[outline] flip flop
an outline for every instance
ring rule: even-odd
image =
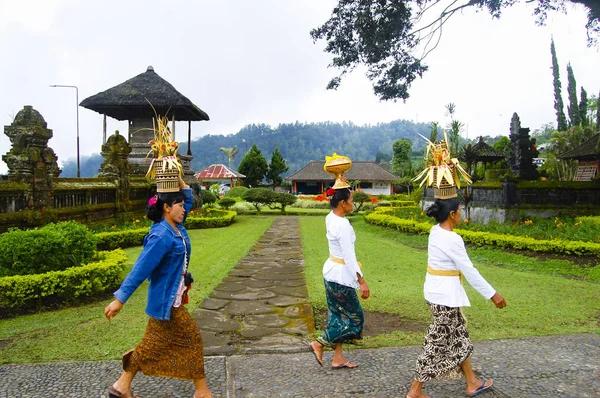
[[[480,387],[475,390],[474,392],[470,393],[466,393],[466,396],[469,397],[474,397],[481,393],[482,392],[492,387],[493,385],[493,380],[489,380],[492,382],[491,384],[486,386],[487,379],[483,379],[483,381]]]
[[[135,396],[135,397],[131,394],[127,395],[125,395],[117,390],[112,386],[111,385],[108,389],[108,394],[109,398],[141,398],[139,396]]]
[[[338,369],[347,368],[352,369],[358,367],[358,365],[353,363],[349,360],[347,362],[343,364],[338,366],[333,366],[332,364],[332,369]],[[350,364],[355,365],[353,366],[349,366]]]
[[[309,347],[315,358],[315,359],[322,368],[323,366],[323,362],[322,358],[319,358],[319,356],[317,352],[313,347],[312,342],[311,344],[310,342]]]

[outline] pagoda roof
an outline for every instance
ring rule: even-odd
[[[600,132],[586,141],[582,143],[578,146],[570,150],[563,153],[558,156],[559,159],[566,159],[589,160],[600,159]]]
[[[196,121],[209,120],[209,116],[186,97],[180,93],[169,83],[158,75],[150,65],[146,71],[120,84],[81,101],[80,106],[114,118],[120,120],[148,119],[156,116],[154,109],[159,116],[165,116],[169,119],[173,118],[178,121]]]
[[[216,181],[223,180],[244,178],[246,176],[238,172],[232,170],[228,167],[222,164],[212,164],[210,166],[195,174],[195,178],[201,181]]]
[[[375,162],[357,161],[353,161],[350,169],[344,174],[348,180],[375,181],[390,181],[398,179],[398,177],[386,170]],[[284,178],[289,181],[323,181],[334,180],[334,176],[324,170],[325,161],[311,161],[296,172]]]
[[[483,141],[483,137],[480,135],[478,143],[471,147],[477,161],[495,161],[504,159],[505,156],[499,152],[491,146]]]

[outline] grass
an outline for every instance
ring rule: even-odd
[[[138,343],[142,336],[148,319],[144,312],[146,304],[147,281],[131,297],[119,315],[109,323],[105,320],[103,312],[104,308],[113,298],[110,298],[91,304],[8,319],[0,320],[0,363],[9,363],[119,359],[123,353],[132,348]],[[274,217],[236,217],[236,222],[227,228],[189,230],[193,248],[190,265],[190,269],[196,281],[190,293],[190,303],[187,308],[192,312],[249,250],[272,223]],[[141,246],[125,250],[132,264],[141,251]]]
[[[483,276],[506,298],[508,305],[504,310],[499,310],[465,282],[465,287],[472,306],[464,309],[472,338],[477,340],[592,332],[599,333],[598,318],[600,311],[600,283],[565,278],[559,274],[574,274],[576,266],[565,260],[540,260],[489,248],[473,250],[468,248],[472,260]],[[351,220],[357,236],[356,250],[372,295],[370,299],[362,302],[365,311],[378,311],[399,315],[402,320],[410,323],[428,324],[431,316],[423,300],[423,286],[427,261],[427,236],[412,236],[366,224],[360,216]],[[321,269],[328,252],[323,219],[305,217],[300,222],[309,296],[316,308],[326,308]],[[366,347],[417,345],[422,343],[424,328],[421,332],[398,331],[365,338]]]

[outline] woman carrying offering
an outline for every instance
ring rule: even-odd
[[[470,182],[468,175],[460,166],[456,159],[451,159],[445,141],[437,145],[431,144],[428,153],[432,154],[428,167],[421,176],[431,169],[435,201],[427,210],[427,215],[435,218],[438,223],[431,228],[428,243],[428,263],[424,289],[425,300],[433,316],[433,321],[426,333],[422,352],[417,359],[415,380],[407,394],[409,398],[418,398],[430,397],[422,392],[423,383],[434,378],[450,378],[460,376],[462,371],[466,379],[466,395],[472,397],[492,387],[493,380],[480,379],[474,374],[470,358],[473,348],[466,326],[466,321],[461,311],[461,307],[471,305],[462,284],[464,277],[485,299],[491,299],[497,308],[505,308],[506,301],[480,274],[470,260],[461,237],[452,229],[461,223],[461,212],[456,190],[459,185],[459,176],[457,170]],[[438,173],[442,174],[443,178],[438,179]],[[426,174],[424,181],[429,178]]]
[[[362,331],[364,319],[363,311],[355,289],[361,289],[361,298],[366,299],[370,296],[369,287],[365,281],[355,253],[354,245],[356,237],[353,229],[345,215],[353,212],[353,198],[347,184],[340,172],[337,176],[335,186],[326,193],[331,196],[330,203],[332,210],[326,217],[326,229],[330,255],[323,267],[323,273],[326,297],[328,308],[328,320],[326,329],[322,336],[311,342],[310,347],[318,363],[323,367],[323,353],[325,345],[335,350],[331,365],[332,369],[353,368],[359,366],[343,356],[342,343],[358,344],[362,343]],[[331,159],[329,156],[325,168],[329,173],[328,163],[342,164],[349,168],[351,164],[350,159],[334,155]]]
[[[206,382],[204,370],[203,344],[199,329],[184,305],[188,301],[187,293],[193,281],[188,269],[191,252],[191,241],[183,224],[193,204],[192,190],[180,177],[181,166],[176,159],[177,142],[173,142],[165,119],[157,119],[159,129],[155,134],[158,144],[164,148],[175,148],[170,152],[161,152],[160,148],[153,148],[157,157],[151,165],[152,177],[156,176],[158,194],[149,199],[146,209],[147,218],[154,222],[144,240],[142,251],[130,272],[114,294],[115,298],[105,309],[104,314],[109,321],[118,314],[132,294],[145,280],[149,280],[146,313],[150,318],[142,340],[135,348],[124,355],[122,361],[124,370],[121,376],[108,390],[109,398],[132,397],[131,384],[136,374],[141,371],[146,375],[192,380],[195,385],[194,398],[207,398],[212,396]]]

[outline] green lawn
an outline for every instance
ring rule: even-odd
[[[471,258],[484,276],[507,300],[508,308],[498,310],[465,283],[472,307],[465,309],[473,339],[503,338],[588,332],[599,333],[598,319],[600,312],[600,284],[566,277],[577,277],[576,267],[567,260],[542,260],[491,248],[468,248]],[[110,323],[104,319],[103,310],[109,299],[93,304],[30,315],[0,321],[0,363],[117,359],[138,342],[144,331],[147,319],[144,313],[147,287],[145,283],[131,298],[119,315]],[[397,314],[404,321],[425,325],[431,319],[423,298],[422,288],[425,276],[427,236],[406,235],[365,223],[361,216],[351,218],[357,237],[357,254],[364,267],[365,276],[373,296],[362,303],[366,310]],[[194,246],[190,269],[196,280],[190,295],[192,311],[248,251],[271,224],[273,215],[236,217],[236,223],[227,228],[194,230],[189,232]],[[326,308],[321,271],[328,254],[323,213],[320,217],[308,216],[299,218],[309,294],[315,308]],[[421,345],[425,329],[414,331],[399,331],[366,338],[366,347],[412,345]],[[125,250],[133,263],[141,247]]]
[[[472,307],[465,309],[471,335],[475,340],[590,332],[599,333],[598,318],[600,311],[600,284],[586,281],[570,279],[556,275],[557,270],[568,269],[574,266],[565,260],[554,260],[544,261],[495,249],[469,250],[472,259],[483,276],[506,298],[508,306],[501,311],[464,282]],[[430,314],[424,302],[422,291],[427,261],[427,236],[411,236],[367,224],[360,216],[350,219],[357,235],[356,248],[372,297],[362,303],[365,311],[380,311],[399,315],[402,320],[409,322],[426,323],[430,322]],[[305,217],[300,222],[309,295],[316,308],[326,308],[322,278],[322,264],[328,256],[324,219]],[[421,344],[425,330],[417,332],[400,331],[367,338],[365,342],[367,347]]]
[[[132,296],[118,316],[110,322],[105,319],[103,311],[110,299],[91,304],[55,311],[44,312],[0,321],[0,363],[119,359],[123,353],[137,344],[144,332],[148,317],[144,314],[147,292],[147,283],[144,283]],[[243,257],[272,223],[274,217],[236,217],[236,222],[227,228],[189,230],[193,248],[190,265],[190,269],[196,281],[190,293],[189,311],[193,311],[197,306]],[[126,249],[132,265],[140,252],[141,247]]]

